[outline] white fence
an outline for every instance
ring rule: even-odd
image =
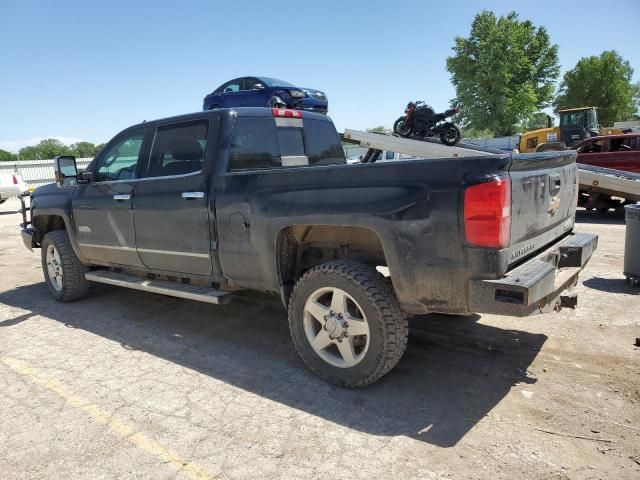
[[[24,160],[22,161],[4,161],[0,162],[0,174],[19,174],[30,187],[37,187],[55,181],[54,174],[54,167],[53,160]],[[93,158],[80,158],[75,160],[79,170],[87,167]]]

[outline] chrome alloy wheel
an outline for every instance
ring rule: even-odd
[[[46,256],[47,273],[51,284],[55,290],[59,291],[62,290],[63,284],[63,271],[60,257],[58,252],[54,245],[49,245],[47,249]]]
[[[306,300],[303,312],[303,325],[307,340],[317,355],[326,362],[333,366],[340,368],[350,368],[361,362],[366,355],[370,342],[370,334],[369,325],[362,309],[351,295],[340,289],[333,287],[324,287],[314,291]]]

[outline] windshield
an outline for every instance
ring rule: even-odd
[[[284,81],[267,77],[260,77],[260,80],[264,81],[269,87],[294,87],[294,85]]]
[[[593,130],[597,129],[597,119],[595,110],[581,110],[583,111],[565,112],[561,114],[561,127],[581,127],[589,130]]]

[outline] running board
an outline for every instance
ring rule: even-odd
[[[159,294],[198,301],[215,304],[227,304],[231,299],[231,292],[217,290],[209,287],[187,284],[158,280],[152,280],[128,274],[104,270],[97,270],[85,274],[85,278],[90,281],[112,285]]]

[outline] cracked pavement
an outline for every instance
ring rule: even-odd
[[[640,350],[632,345],[640,333],[640,289],[626,286],[622,274],[624,222],[620,217],[578,213],[577,229],[600,234],[599,248],[579,281],[579,309],[521,319],[486,315],[463,318],[434,315],[413,318],[408,351],[396,369],[372,387],[350,391],[328,385],[310,373],[296,356],[289,337],[286,314],[276,297],[242,292],[230,305],[216,306],[96,284],[87,300],[59,304],[48,295],[41,271],[39,249],[33,254],[24,249],[19,234],[16,199],[0,205],[0,473],[7,479],[173,479],[216,478],[233,479],[484,478],[563,479],[640,477]]]

